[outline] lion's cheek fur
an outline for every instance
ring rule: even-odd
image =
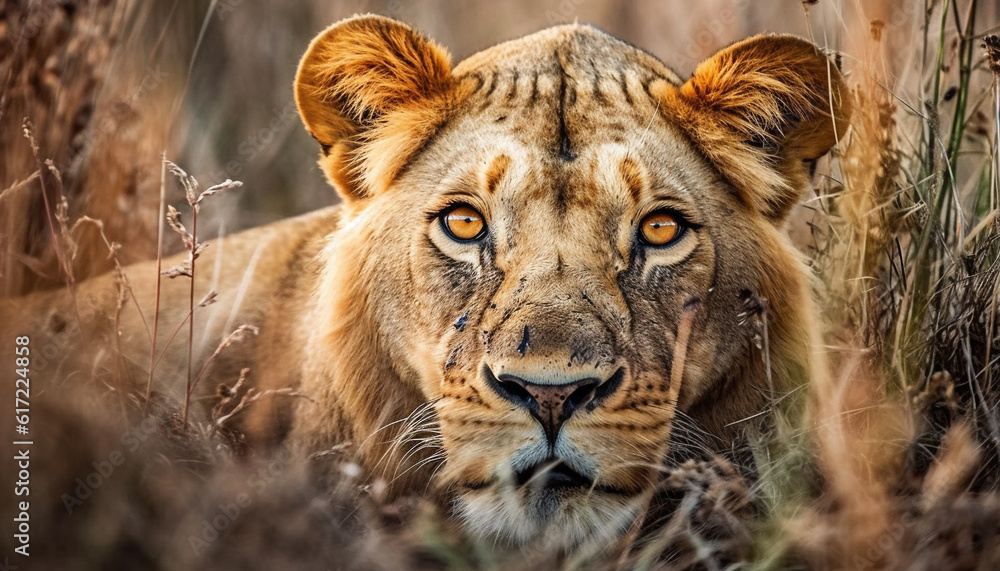
[[[712,384],[691,384],[682,389],[679,406],[711,432],[728,440],[753,431],[754,422],[743,422],[765,409],[770,398],[794,390],[803,383],[822,374],[823,357],[814,349],[819,347],[819,324],[810,317],[816,315],[812,302],[811,278],[802,257],[782,234],[767,220],[747,218],[738,223],[738,239],[726,238],[719,240],[730,252],[720,255],[717,280],[707,310],[730,315],[720,322],[738,323],[738,327],[709,334],[727,350],[716,353],[709,378],[716,379]],[[743,256],[740,252],[755,252],[753,259]]]
[[[393,273],[376,252],[382,248],[372,229],[356,219],[349,219],[341,229],[332,235],[321,254],[322,268],[318,276],[308,325],[307,358],[303,368],[302,389],[312,400],[299,403],[293,434],[294,440],[307,443],[308,450],[317,451],[345,442],[352,445],[366,467],[398,465],[400,459],[393,456],[406,453],[392,445],[399,431],[390,423],[407,415],[427,399],[414,377],[408,360],[399,358],[406,350],[404,319],[379,301],[389,299],[384,276]]]

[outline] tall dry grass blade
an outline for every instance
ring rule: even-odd
[[[681,390],[687,352],[687,348],[693,324],[694,319],[702,303],[697,298],[686,301],[678,324],[671,368],[668,401],[675,406]]]
[[[164,271],[167,276],[173,278],[183,276],[189,277],[189,310],[187,318],[188,330],[187,357],[187,377],[182,417],[183,423],[187,422],[191,398],[197,379],[194,374],[194,342],[195,310],[200,304],[195,304],[196,268],[196,261],[207,245],[198,241],[198,216],[203,199],[243,186],[241,182],[228,179],[199,193],[199,184],[197,180],[173,162],[164,159],[166,168],[178,179],[184,189],[186,200],[191,210],[191,232],[187,230],[181,222],[179,212],[168,204],[166,219],[171,228],[180,236],[188,251],[188,256],[182,265]]]
[[[157,227],[156,280],[154,297],[153,324],[150,346],[150,360],[148,376],[145,394],[145,399],[148,404],[152,392],[154,373],[160,311],[163,251],[164,231],[164,224],[166,213],[166,171],[167,165],[166,152],[162,152],[161,157],[161,168],[159,192],[159,213]]]
[[[256,326],[245,324],[239,327],[227,336],[218,346],[211,356],[205,362],[192,383],[187,388],[187,396],[189,401],[191,395],[195,390],[202,377],[214,361],[225,349],[234,344],[242,342],[250,336],[255,336],[259,334],[259,330]]]
[[[883,550],[873,559],[865,555],[869,545],[878,540],[900,517],[893,496],[893,490],[907,450],[905,445],[911,437],[906,409],[898,396],[887,395],[881,390],[882,380],[877,368],[870,368],[865,351],[841,349],[838,370],[829,380],[813,386],[816,430],[817,456],[824,483],[824,493],[814,505],[808,507],[785,524],[784,532],[794,539],[798,550],[812,568],[891,568],[899,554],[891,549]]]
[[[879,329],[878,300],[891,286],[879,280],[888,258],[886,254],[902,226],[902,211],[898,178],[902,159],[896,145],[897,129],[895,100],[888,87],[892,78],[885,66],[886,54],[884,24],[879,21],[871,22],[861,66],[854,73],[859,77],[853,91],[854,108],[850,133],[846,136],[840,164],[844,183],[843,189],[831,198],[831,207],[834,242],[829,249],[825,267],[826,280],[830,288],[830,301],[834,304],[837,314],[836,321],[844,328],[837,334],[851,336],[848,330],[860,333],[860,341],[878,348],[877,340],[885,335]]]
[[[63,251],[53,217],[53,209],[50,202],[49,193],[45,180],[45,173],[48,169],[43,165],[38,144],[34,134],[34,126],[29,118],[25,117],[22,125],[23,135],[28,141],[40,174],[39,180],[46,218],[48,223],[52,247],[57,257],[66,284],[71,290],[75,290],[75,280],[71,263]]]

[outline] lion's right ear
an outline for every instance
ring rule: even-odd
[[[332,25],[314,39],[300,62],[295,83],[296,102],[305,127],[321,145],[320,165],[329,180],[347,200],[369,197],[387,186],[410,157],[438,127],[448,107],[449,94],[453,91],[450,58],[448,52],[404,24],[385,17],[366,15],[351,18]]]

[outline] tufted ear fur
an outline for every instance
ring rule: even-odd
[[[320,165],[330,182],[349,200],[367,197],[386,187],[410,157],[438,127],[444,116],[452,86],[450,55],[443,49],[400,22],[379,16],[366,15],[351,18],[332,25],[313,40],[300,63],[295,82],[296,102],[305,127],[321,145]]]
[[[759,35],[734,44],[699,65],[690,79],[679,87],[668,87],[663,95],[665,112],[675,112],[677,121],[700,149],[737,189],[744,202],[777,222],[781,221],[800,198],[809,181],[811,162],[826,153],[845,133],[850,113],[849,92],[836,66],[814,44],[802,39],[785,35]]]

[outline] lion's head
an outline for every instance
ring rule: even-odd
[[[322,146],[321,167],[345,200],[343,221],[322,255],[304,384],[317,402],[302,405],[294,430],[317,450],[349,439],[373,471],[390,464],[403,467],[387,472],[410,482],[428,477],[421,464],[435,467],[435,483],[455,490],[458,514],[473,530],[521,543],[544,535],[572,542],[597,534],[617,532],[629,523],[662,462],[679,412],[725,447],[747,429],[775,392],[787,391],[809,375],[813,340],[807,271],[781,231],[785,218],[807,185],[811,164],[834,145],[847,113],[845,90],[836,67],[809,42],[788,36],[758,36],[728,47],[703,64],[686,83],[653,57],[590,26],[560,26],[486,50],[451,68],[447,52],[401,23],[369,15],[337,23],[314,40],[300,64],[295,91],[305,125]],[[766,329],[766,357],[761,353],[761,321]]]

